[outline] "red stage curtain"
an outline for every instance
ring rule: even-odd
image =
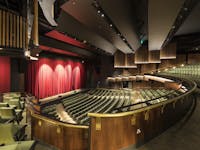
[[[74,62],[71,60],[66,60],[68,61],[62,60],[58,60],[46,58],[42,58],[37,61],[31,62],[30,62],[28,66],[27,79],[27,92],[31,93],[37,97],[38,98],[42,98],[54,95],[76,89],[82,88],[84,86],[85,74],[84,76],[85,72],[84,66],[82,63],[78,62]]]
[[[8,57],[1,57],[0,55],[0,93],[10,92],[10,58]]]

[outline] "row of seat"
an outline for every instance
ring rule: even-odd
[[[10,122],[11,121],[19,123],[22,120],[23,116],[22,118],[22,113],[25,107],[25,103],[23,98],[22,100],[20,93],[5,93],[7,94],[3,94],[3,100],[4,101],[0,102],[0,121],[1,123],[9,121],[7,122]]]
[[[85,125],[89,124],[89,117],[86,115],[89,113],[115,113],[119,111],[115,108],[119,108],[124,106],[131,105],[135,105],[130,107],[125,107],[119,110],[124,112],[127,111],[138,109],[145,106],[150,105],[164,101],[170,98],[172,98],[181,94],[182,93],[178,91],[161,88],[159,89],[148,89],[132,90],[124,89],[120,90],[106,89],[93,89],[89,90],[86,92],[82,92],[75,94],[72,95],[62,99],[60,102],[63,106],[68,115],[77,123],[80,124],[85,124]],[[54,103],[54,104],[43,106],[41,112],[42,114],[47,116],[51,118],[59,120],[60,119],[56,109],[57,103]],[[153,101],[148,101],[151,100],[154,99]]]
[[[200,64],[195,64],[193,65],[187,65],[179,67],[175,67],[170,69],[166,69],[165,71],[158,73],[161,74],[168,75],[172,75],[176,77],[185,78],[195,81],[199,86],[200,84]]]

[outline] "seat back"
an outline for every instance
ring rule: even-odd
[[[11,124],[0,124],[0,132],[1,130],[0,135],[0,144],[11,144],[15,142],[12,131],[12,127]]]
[[[8,103],[5,103],[1,102],[0,105],[0,107],[8,107],[9,106]]]
[[[8,101],[8,104],[10,105],[14,105],[18,108],[16,109],[22,109],[21,106],[20,101],[15,99],[10,99],[12,100]]]
[[[14,109],[9,107],[0,107],[0,114],[2,119],[16,119],[16,115]]]

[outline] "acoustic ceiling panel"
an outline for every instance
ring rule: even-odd
[[[93,0],[75,1],[70,0],[61,6],[64,11],[72,16],[81,23],[88,27],[90,30],[95,32],[101,36],[112,44],[118,49],[124,52],[125,53],[131,53],[132,51],[122,39],[117,34],[110,26],[106,21],[104,17],[101,16],[98,12],[92,5],[94,2]]]
[[[116,51],[116,48],[109,42],[94,32],[90,31],[88,27],[85,26],[79,22],[70,15],[63,11],[62,11],[58,19],[58,25],[57,30],[61,32],[63,32],[74,36],[75,37],[84,41],[84,40],[105,51],[112,54]]]
[[[184,0],[149,0],[148,5],[148,30],[149,50],[160,50],[162,46],[162,45],[166,38],[175,21],[176,18],[184,2]]]
[[[126,2],[119,0],[111,1],[113,0],[99,0],[99,2],[102,8],[110,18],[115,25],[120,31],[125,38],[126,38],[128,42],[134,50],[137,50],[141,45],[139,41],[138,35],[136,33],[136,26],[134,21],[134,17],[136,17],[133,13],[133,1],[131,0],[126,0]]]

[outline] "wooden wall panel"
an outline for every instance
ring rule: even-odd
[[[90,136],[90,150],[104,150],[102,149],[110,150],[114,150],[121,149],[125,148],[129,146],[139,146],[147,142],[167,129],[173,125],[183,117],[187,112],[193,102],[192,98],[185,96],[177,101],[176,103],[169,103],[165,105],[165,108],[161,105],[151,109],[146,110],[142,110],[139,112],[131,114],[124,115],[115,117],[108,116],[110,117],[105,117],[97,116],[91,117]],[[182,103],[181,99],[184,99]]]
[[[125,66],[125,54],[122,52],[118,50],[118,51],[115,52],[114,57],[114,67],[121,66]]]
[[[126,58],[127,62],[126,60],[126,65],[129,67],[133,67],[137,68],[137,65],[135,63],[135,54],[126,54]]]
[[[188,64],[195,64],[200,63],[200,54],[189,54],[188,57]]]
[[[31,119],[32,133],[32,139],[37,139],[54,146],[60,149],[61,150],[87,150],[88,148],[88,129],[86,128],[80,128],[68,127],[63,124],[63,125],[60,124],[55,122],[50,119],[42,117],[37,117],[40,115],[32,115]]]
[[[186,55],[182,54],[178,54],[180,55],[177,55],[176,59],[169,59],[161,60],[161,64],[160,62],[159,67],[160,69],[169,67],[178,66],[182,64],[186,64]]]
[[[176,52],[177,46],[176,48],[176,43],[171,43],[165,46],[165,47],[160,50],[160,59],[176,59]]]
[[[11,12],[3,10],[0,10],[0,45],[1,47],[10,48],[19,48],[21,49],[25,47],[25,40],[26,36],[25,31],[26,33],[25,27],[26,29],[25,22],[26,24],[26,19],[21,16],[19,16]]]
[[[136,51],[135,54],[135,64],[147,64],[148,62],[148,48],[146,47],[142,47]]]
[[[114,55],[114,68],[137,68],[137,66],[134,62],[136,61],[134,61],[135,57],[135,54],[131,53],[133,54],[125,54],[122,52],[118,50]]]
[[[156,70],[156,64],[142,64],[141,67],[141,71],[142,75],[144,73],[149,73],[154,70]]]
[[[149,51],[149,63],[161,63],[160,56],[160,50],[156,50],[152,51]]]

